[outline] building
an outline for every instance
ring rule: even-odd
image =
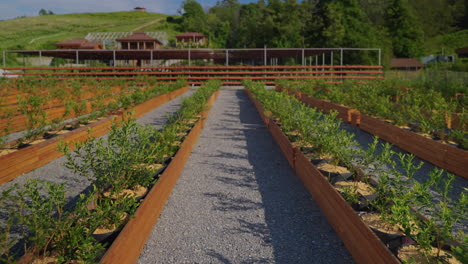
[[[146,12],[146,8],[142,7],[136,7],[135,6],[134,11],[137,11]]]
[[[128,36],[116,39],[116,40],[120,45],[121,49],[128,50],[139,50],[158,49],[161,47],[162,43],[158,40],[155,38],[151,37],[143,32],[134,32],[134,33]]]
[[[456,49],[456,52],[459,58],[468,58],[468,47],[466,47],[462,48]]]
[[[91,42],[85,39],[75,39],[77,40],[73,40],[56,43],[54,45],[58,47],[60,49],[103,49],[103,45],[99,42]]]
[[[390,68],[393,70],[407,70],[405,71],[411,70],[415,70],[413,71],[419,70],[423,68],[423,64],[415,58],[392,58],[390,64]]]
[[[196,46],[202,46],[206,44],[206,36],[200,33],[196,32],[188,32],[176,35],[176,45],[181,46],[186,46],[190,44]]]

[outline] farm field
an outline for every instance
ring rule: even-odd
[[[128,115],[149,102],[183,87],[184,81],[172,84],[159,84],[146,77],[128,81],[104,81],[77,80],[70,87],[69,100],[74,101],[72,94],[82,96],[89,91],[105,91],[104,87],[121,87],[103,95],[101,100],[112,97],[120,104],[109,109],[125,108],[122,118],[96,138],[86,136],[77,143],[56,145],[65,155],[1,185],[3,207],[14,202],[29,209],[25,215],[10,213],[1,221],[6,227],[2,247],[6,262],[24,254],[21,244],[27,242],[26,258],[56,257],[60,259],[80,259],[92,262],[101,258],[104,263],[114,263],[118,259],[148,264],[154,258],[161,262],[195,260],[203,263],[223,258],[233,262],[252,261],[283,262],[293,257],[300,263],[308,263],[308,259],[320,257],[330,262],[358,262],[378,256],[383,261],[406,259],[400,252],[416,243],[418,253],[408,253],[427,259],[433,258],[430,244],[442,250],[443,257],[450,248],[453,256],[463,260],[464,240],[459,231],[466,232],[466,178],[451,175],[441,169],[381,140],[375,141],[370,134],[338,120],[336,113],[324,114],[302,103],[287,93],[265,88],[263,84],[245,80],[244,87],[220,87],[219,81],[212,81],[169,97],[140,114],[135,121]],[[349,245],[349,236],[356,236],[353,230],[336,222],[337,217],[312,186],[318,184],[323,186],[340,206],[353,217],[350,222],[360,221],[366,231],[355,238],[365,245],[370,242],[360,240],[375,231],[380,239],[398,238],[398,244],[387,249],[380,241],[367,255]],[[36,96],[53,95],[57,93],[52,87],[64,87],[67,81],[48,81],[2,83],[6,86],[20,88],[5,90],[4,97],[16,92],[19,107],[22,94],[36,92]],[[81,242],[71,249],[37,243],[39,232],[25,236],[17,231],[14,222],[22,223],[24,227],[45,230],[41,241],[55,241],[78,236]],[[383,238],[377,227],[363,225],[367,213],[375,217],[376,212],[381,212],[380,218],[397,227]],[[330,90],[327,94],[338,95],[342,84],[310,83],[311,87],[319,85],[320,89],[312,89],[290,82],[278,83],[302,91]],[[35,209],[34,204],[22,203],[23,199],[35,199],[42,202],[55,196],[42,211]],[[45,213],[54,218],[57,213],[67,216],[66,220],[57,219],[48,223],[31,222],[35,218],[43,218]],[[80,121],[86,125],[95,111],[106,113],[103,103],[100,108],[90,109]],[[88,219],[89,231],[71,228],[74,221],[84,221],[81,217]],[[304,164],[297,162],[305,162],[314,168],[320,177],[303,168]],[[384,81],[373,80],[363,84],[375,88]],[[46,118],[40,131],[46,131],[53,121]],[[150,203],[158,203],[156,214],[146,209]],[[213,105],[208,116],[203,101]],[[119,253],[124,246],[132,249],[123,256]],[[95,234],[94,229],[111,234],[107,236]],[[464,108],[464,101],[451,101],[460,103],[454,109]],[[65,229],[62,237],[51,231]],[[44,197],[31,196],[37,191],[44,193]],[[152,224],[140,224],[148,216]],[[95,255],[96,250],[106,250],[105,254]],[[81,243],[92,243],[86,250]],[[402,221],[415,223],[406,227]],[[346,232],[334,232],[346,227]],[[201,137],[196,143],[195,133]],[[185,148],[194,145],[191,152]],[[157,191],[165,190],[162,197]],[[112,234],[112,226],[118,230]]]

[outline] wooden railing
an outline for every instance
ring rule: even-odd
[[[180,78],[184,78],[191,84],[199,84],[210,79],[219,79],[225,84],[240,84],[242,79],[250,79],[258,81],[262,81],[267,84],[274,84],[274,80],[281,79],[301,80],[312,79],[326,79],[332,81],[337,82],[347,79],[383,79],[383,66],[359,66],[353,65],[351,66],[186,66],[164,67],[55,67],[5,68],[8,72],[3,73],[3,75],[14,75],[40,78],[53,77],[59,79],[69,79],[87,77],[91,77],[97,79],[121,78],[132,79],[143,76],[150,76],[162,81],[174,81]]]

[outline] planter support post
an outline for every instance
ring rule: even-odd
[[[117,51],[113,50],[113,62],[114,68],[116,65],[116,52]]]
[[[330,65],[333,66],[333,51],[331,51],[331,61]]]
[[[39,64],[42,65],[42,52],[40,49],[39,54]]]
[[[189,44],[188,55],[188,65],[190,68],[191,64],[191,48]]]
[[[226,66],[229,66],[229,60],[228,49],[226,49],[225,52],[226,57],[225,62]]]
[[[378,54],[378,65],[381,66],[381,50],[379,47]]]
[[[76,50],[76,63],[78,66],[79,62],[79,52],[80,51]]]
[[[343,48],[341,48],[340,51],[340,66],[343,66]]]
[[[304,49],[302,49],[302,66],[306,65],[305,64],[305,60],[303,59],[305,59],[304,54]]]
[[[322,53],[322,73],[324,71],[325,61],[325,53],[326,52]]]
[[[153,64],[153,50],[151,50],[150,53],[150,65],[152,68]]]
[[[3,67],[6,67],[6,52],[4,49],[3,54]]]
[[[264,66],[268,65],[267,64],[267,54],[266,45],[264,45]]]

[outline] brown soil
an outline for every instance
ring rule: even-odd
[[[184,132],[180,132],[176,134],[177,137],[181,137],[186,135],[186,133]]]
[[[437,248],[433,247],[432,246],[432,250],[427,257],[423,255],[421,249],[416,245],[410,245],[404,246],[398,251],[398,257],[405,262],[423,263],[436,264],[442,263],[455,264],[463,264],[456,259],[448,252],[441,250],[440,254],[441,258],[437,258]]]
[[[105,192],[104,191],[103,196],[112,198],[113,199],[118,199],[124,197],[134,197],[137,199],[142,198],[146,193],[148,189],[145,187],[138,185],[137,185],[133,188],[135,189],[125,189],[120,192],[120,193],[111,195],[110,191]]]
[[[38,258],[35,258],[31,264],[48,264],[55,263],[57,262],[57,258],[55,257],[42,257]]]
[[[93,233],[94,235],[98,235],[110,233],[115,231],[118,229],[114,226],[116,225],[113,225],[112,228],[108,228],[102,227],[97,228]]]
[[[156,163],[158,164],[154,164],[148,165],[145,167],[152,170],[158,170],[162,168],[163,167],[165,166],[162,164]]]
[[[180,146],[181,144],[181,142],[180,141],[176,141],[170,144],[173,146]]]
[[[302,134],[297,130],[293,130],[295,131],[285,132],[286,135],[291,136],[299,136]]]
[[[331,173],[335,173],[340,174],[344,176],[351,176],[352,174],[347,168],[327,163],[321,163],[317,165],[317,169]]]
[[[113,224],[110,229],[102,226],[98,227],[93,233],[95,235],[105,234],[108,233],[113,232],[121,228],[121,226],[117,226]],[[126,213],[122,213],[120,220],[124,221],[124,223],[127,218],[128,220],[129,215]]]
[[[339,191],[346,187],[353,186],[355,187],[357,192],[363,196],[367,197],[375,195],[375,191],[373,187],[366,183],[358,181],[352,182],[346,182],[340,181],[335,184],[335,185]]]
[[[402,235],[401,231],[395,226],[387,223],[382,220],[379,214],[375,213],[366,213],[360,215],[361,218],[367,225],[380,231],[392,234],[400,234]]]

